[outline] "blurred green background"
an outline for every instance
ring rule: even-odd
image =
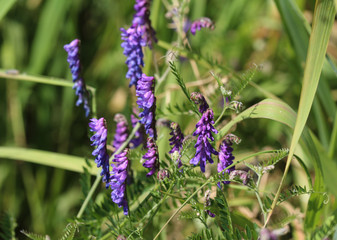
[[[72,80],[63,46],[76,38],[82,40],[81,57],[83,68],[83,76],[87,84],[97,88],[97,116],[107,118],[110,131],[114,130],[113,115],[119,111],[129,116],[134,99],[134,91],[129,89],[125,76],[127,69],[120,38],[120,28],[129,26],[132,20],[134,1],[102,0],[98,1],[80,0],[1,0],[0,4],[13,2],[11,8],[0,21],[0,69],[16,69],[25,74],[50,76]],[[188,16],[191,21],[204,16],[211,18],[216,23],[214,31],[204,30],[189,38],[193,50],[200,51],[203,56],[210,56],[221,64],[240,72],[248,69],[257,63],[259,70],[252,80],[263,89],[283,100],[296,110],[300,93],[304,62],[288,34],[276,5],[273,0],[191,0]],[[86,119],[82,107],[75,107],[75,95],[73,89],[19,81],[0,79],[0,145],[32,148],[91,158],[91,150]],[[18,161],[0,159],[0,213],[7,212],[18,220],[18,230],[25,229],[33,232],[59,236],[69,219],[75,216],[83,199],[79,179],[80,174]],[[241,123],[235,133],[243,139],[238,152],[258,151],[264,148],[271,148],[275,149],[289,146],[289,131],[280,124],[264,120],[254,120]],[[323,146],[327,146],[337,102],[337,83],[335,75],[329,66],[325,66],[323,88],[329,92],[328,100],[319,97],[313,106],[318,110],[309,118],[308,126],[318,135]],[[154,23],[158,39],[168,42],[176,41],[177,37],[174,30],[170,28],[170,20],[165,17],[166,9],[160,0],[153,0],[153,6],[158,6]],[[181,90],[176,91],[172,86],[176,85],[173,75],[169,75],[157,91],[158,104],[163,107],[184,100]],[[183,61],[178,65],[185,82],[212,79],[208,69],[200,68],[199,77],[194,75],[193,68],[188,62]],[[157,70],[152,66],[149,72],[162,74],[166,71],[165,56],[169,55],[168,51],[155,45],[153,61],[158,66]],[[249,85],[238,99],[247,107],[265,98],[263,94]],[[311,23],[314,0],[298,0],[294,2],[300,9],[309,23]],[[337,26],[335,23],[327,53],[334,62],[337,55]],[[171,116],[170,120],[181,121],[187,133],[192,133],[195,122],[180,116]],[[205,95],[213,95],[215,79],[201,88]],[[278,182],[280,173],[276,173],[271,182]],[[290,174],[290,182],[302,181]],[[162,140],[161,149],[169,149]]]

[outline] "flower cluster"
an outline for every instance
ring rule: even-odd
[[[83,106],[85,110],[85,114],[87,118],[88,117],[90,112],[89,101],[89,94],[86,88],[85,82],[81,76],[80,50],[80,40],[76,39],[71,42],[71,43],[64,45],[64,49],[68,54],[67,60],[71,69],[72,77],[74,84],[73,88],[75,89],[75,92],[78,97],[78,99],[76,103],[76,107],[83,103]]]
[[[217,171],[220,173],[221,172],[225,169],[227,170],[224,171],[229,174],[230,173],[234,170],[235,170],[235,166],[231,167],[232,168],[227,169],[226,168],[232,164],[233,164],[234,157],[232,154],[233,148],[230,146],[232,146],[232,142],[224,140],[220,145],[219,150],[219,162],[217,167]],[[231,183],[228,181],[223,181],[222,183],[227,184]],[[218,186],[220,189],[221,187],[221,185],[219,181]]]
[[[142,38],[141,29],[139,28],[132,28],[132,27],[128,29],[127,30],[123,28],[120,29],[122,33],[121,34],[123,42],[121,45],[124,50],[123,53],[127,58],[126,63],[128,67],[128,71],[125,77],[130,79],[129,88],[133,85],[137,86],[137,82],[140,77],[141,77],[142,73],[142,68],[140,67],[144,67],[144,63],[143,58],[144,57],[142,49]]]
[[[143,158],[145,161],[143,164],[144,167],[150,169],[150,172],[146,174],[148,175],[146,176],[152,176],[156,171],[159,167],[158,156],[158,151],[157,146],[153,138],[151,137],[150,136],[147,140],[147,147],[148,151],[147,152],[143,157]]]
[[[232,155],[233,148],[231,147],[233,143],[239,144],[241,140],[236,136],[233,134],[227,134],[222,142],[219,147],[219,162],[217,168],[217,169],[219,173],[225,170],[226,173],[230,174],[235,170],[235,166],[233,166],[227,169],[226,168],[233,164],[233,160],[236,158]],[[231,182],[227,181],[223,181],[222,183],[224,184],[228,184]],[[221,186],[220,182],[217,184],[220,189],[222,187]]]
[[[111,164],[112,170],[110,173],[111,175],[109,183],[109,185],[112,190],[111,195],[112,201],[118,205],[118,207],[123,207],[124,215],[128,215],[128,205],[126,197],[126,180],[128,175],[127,170],[129,162],[129,161],[127,157],[128,149],[126,149],[122,152],[114,156],[113,163]]]
[[[213,162],[211,154],[218,155],[218,153],[213,147],[210,143],[209,140],[214,141],[214,139],[212,135],[212,132],[216,134],[218,133],[214,126],[213,127],[214,122],[213,117],[214,119],[214,114],[212,110],[211,109],[207,109],[203,114],[200,120],[199,121],[196,125],[196,130],[193,134],[193,136],[198,136],[197,141],[195,145],[196,150],[196,154],[193,159],[191,159],[190,163],[194,165],[198,165],[200,162],[200,167],[202,172],[205,172],[205,167],[208,160],[210,163],[214,163]]]
[[[202,27],[203,28],[207,28],[213,30],[214,28],[214,24],[210,19],[206,17],[203,17],[199,19],[192,22],[190,29],[191,32],[194,36],[196,33],[196,31],[200,31]]]
[[[92,145],[97,147],[92,153],[93,156],[96,156],[95,162],[97,165],[97,167],[102,167],[101,175],[102,177],[102,181],[106,183],[106,187],[108,187],[108,181],[110,176],[109,169],[109,156],[107,152],[106,146],[107,140],[107,130],[106,123],[104,118],[97,119],[93,118],[89,124],[90,130],[91,131],[96,133],[89,139],[93,142]]]
[[[114,122],[115,120],[117,124],[116,127],[116,132],[115,132],[113,144],[112,144],[116,152],[122,144],[127,140],[128,136],[128,124],[126,119],[124,115],[120,114],[116,114],[114,118]]]
[[[182,165],[181,158],[180,154],[183,147],[183,144],[184,136],[178,124],[179,123],[172,122],[170,125],[171,130],[170,134],[172,137],[168,140],[170,141],[170,145],[173,145],[172,149],[168,152],[171,153],[178,152],[179,156],[177,160],[177,165],[179,169]]]
[[[144,67],[142,47],[149,46],[147,47],[152,48],[153,41],[158,41],[155,37],[155,32],[151,25],[151,22],[149,18],[149,14],[150,0],[136,0],[134,7],[136,11],[131,27],[127,29],[122,28],[120,29],[122,33],[121,36],[123,42],[121,45],[124,50],[123,53],[127,58],[126,63],[128,67],[128,71],[125,77],[130,79],[129,88],[133,85],[137,86],[137,80],[141,77],[142,71],[142,67]]]
[[[143,143],[143,136],[141,128],[137,130],[135,134],[133,139],[130,142],[130,148],[132,149],[137,147]],[[132,128],[134,128],[138,122],[139,121],[136,117],[135,115],[131,114],[131,122]]]
[[[138,107],[144,110],[139,114],[140,120],[140,124],[141,122],[144,126],[146,133],[151,137],[155,139],[157,138],[157,135],[155,127],[155,115],[156,103],[156,99],[154,95],[154,77],[149,77],[142,73],[142,77],[138,80],[136,91],[137,101]]]
[[[192,92],[190,98],[195,104],[199,105],[199,111],[200,113],[204,113],[209,107],[209,106],[206,101],[204,97],[201,93],[197,92]]]
[[[150,17],[149,19],[150,13],[149,9],[150,7],[150,0],[136,0],[136,2],[134,6],[134,8],[136,12],[133,19],[132,26],[137,26],[141,28],[142,36],[144,44],[152,48],[152,44],[154,42],[152,41],[157,42],[157,40],[155,36],[156,32],[155,31],[152,27]]]

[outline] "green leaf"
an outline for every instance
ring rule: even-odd
[[[288,171],[294,152],[304,128],[315,96],[324,61],[328,43],[335,15],[335,8],[332,0],[318,0],[316,3],[314,15],[313,26],[312,32],[310,38],[308,51],[304,73],[303,84],[297,117],[286,166],[282,180],[273,202],[272,209],[274,208],[281,190],[282,184]],[[310,199],[310,201],[314,201],[316,206],[309,204],[306,221],[306,229],[311,229],[319,222],[320,212],[322,209],[322,199],[318,199],[317,195],[313,195]],[[322,182],[318,179],[314,186],[315,190],[320,191],[325,190]],[[268,216],[267,221],[269,220],[272,213],[272,210]]]
[[[13,6],[16,1],[17,0],[0,0],[0,7],[1,5],[0,12],[0,22],[7,13]]]
[[[84,172],[83,167],[88,167],[86,163],[84,158],[63,154],[45,151],[40,150],[30,149],[15,147],[0,147],[0,158],[15,160],[19,160],[34,163],[43,165],[53,167],[59,168],[71,171],[83,173]],[[98,169],[94,166],[87,170],[93,175],[97,175]]]
[[[7,213],[5,213],[1,216],[0,221],[0,238],[2,239],[13,240],[17,239],[15,237],[15,229],[17,226],[17,224],[14,218]]]
[[[26,230],[21,230],[21,233],[25,235],[29,238],[33,240],[45,240],[50,239],[46,237],[48,236],[45,236],[29,232],[25,231]]]
[[[77,229],[77,225],[75,223],[72,223],[68,224],[64,230],[63,235],[60,239],[61,240],[72,240],[74,237],[75,233]]]

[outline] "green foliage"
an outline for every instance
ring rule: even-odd
[[[74,223],[69,223],[64,230],[64,232],[61,238],[59,239],[62,240],[70,240],[74,239],[75,234],[78,228],[76,224]]]
[[[337,228],[337,223],[336,218],[335,216],[331,216],[327,218],[321,227],[319,227],[313,231],[311,238],[311,239],[315,240],[324,239],[325,237],[329,237],[331,235],[335,232]]]
[[[21,230],[21,233],[28,237],[29,239],[36,240],[47,240],[50,238],[47,235],[45,236],[29,232],[25,231],[26,230]]]
[[[7,213],[3,213],[0,217],[0,238],[6,240],[12,240],[16,239],[15,236],[15,229],[17,226],[17,224],[14,218]]]
[[[293,197],[299,196],[305,194],[311,194],[315,192],[312,190],[307,190],[305,186],[303,187],[295,185],[288,189],[287,189],[283,192],[281,192],[277,200],[276,206],[282,203],[283,202],[288,200]],[[276,198],[274,194],[271,194],[271,197],[266,196],[264,201],[264,205],[267,210],[270,211],[272,202],[272,199]]]

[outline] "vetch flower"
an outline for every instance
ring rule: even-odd
[[[172,149],[168,152],[171,153],[178,152],[179,157],[178,155],[177,164],[178,168],[180,168],[182,165],[181,158],[180,154],[183,147],[183,144],[184,136],[178,124],[179,123],[173,122],[170,125],[171,130],[170,134],[172,137],[168,140],[170,141],[170,145],[173,145]]]
[[[193,35],[195,35],[196,31],[200,31],[202,27],[203,28],[208,28],[212,30],[214,29],[214,24],[210,19],[206,17],[203,17],[199,19],[194,21],[193,22],[191,25],[190,30]]]
[[[130,148],[132,149],[137,147],[143,143],[143,136],[141,128],[139,128],[136,132],[133,139],[130,142]],[[131,114],[131,123],[133,129],[139,121],[139,120],[135,115]]]
[[[128,215],[128,205],[126,195],[126,180],[128,176],[127,170],[129,162],[128,157],[127,159],[128,149],[125,149],[125,150],[118,154],[114,156],[113,163],[111,164],[112,170],[110,173],[111,175],[109,183],[109,185],[112,190],[111,195],[112,201],[118,205],[118,207],[123,207],[124,215]]]
[[[80,40],[76,39],[71,42],[71,43],[64,45],[64,49],[68,54],[67,60],[71,69],[72,77],[74,84],[73,89],[75,89],[75,92],[78,97],[78,99],[76,103],[76,107],[83,103],[83,106],[85,110],[85,114],[87,118],[90,112],[89,101],[89,93],[86,88],[85,82],[81,76],[80,50]]]
[[[150,169],[150,172],[145,176],[152,176],[156,171],[159,167],[158,156],[158,151],[157,146],[154,140],[154,138],[150,137],[148,138],[147,139],[147,147],[148,151],[147,152],[143,157],[143,158],[145,161],[143,164],[144,167]]]
[[[157,41],[155,36],[155,32],[151,25],[151,22],[149,17],[150,13],[149,9],[150,7],[150,0],[136,0],[134,7],[136,11],[133,20],[132,25],[127,30],[123,28],[120,29],[123,42],[121,45],[124,50],[123,53],[127,58],[126,63],[128,67],[128,71],[125,77],[130,79],[129,88],[133,85],[137,86],[137,80],[141,77],[142,73],[142,67],[144,67],[144,63],[143,59],[144,55],[143,52],[142,47],[149,46],[147,47],[152,48],[152,43]]]
[[[197,92],[192,92],[190,97],[193,102],[197,105],[199,105],[199,111],[200,113],[204,113],[209,107],[209,106],[206,101],[204,97],[201,93]]]
[[[212,165],[213,162],[211,154],[218,155],[218,153],[213,147],[210,143],[209,140],[214,142],[214,139],[212,135],[212,132],[216,134],[218,133],[216,129],[213,127],[214,121],[213,119],[214,117],[213,111],[211,109],[207,109],[203,114],[201,118],[197,124],[196,125],[196,130],[193,134],[193,136],[199,136],[195,145],[196,151],[195,158],[191,159],[190,163],[196,166],[200,163],[200,167],[202,172],[205,172],[205,167],[208,160]]]
[[[140,28],[141,28],[142,35],[143,41],[144,42],[143,46],[145,45],[149,47],[150,48],[152,48],[152,44],[153,42],[157,42],[157,40],[155,36],[156,32],[155,31],[152,27],[151,25],[151,21],[149,17],[150,15],[150,4],[151,0],[136,0],[136,2],[134,6],[134,8],[136,12],[133,19],[132,24],[132,26],[136,26]]]
[[[116,132],[115,132],[113,144],[112,144],[115,150],[116,152],[122,144],[127,140],[129,134],[128,133],[128,124],[126,119],[124,115],[120,114],[116,114],[114,118],[114,120],[117,124],[116,125]]]
[[[95,161],[97,165],[97,167],[102,167],[101,176],[102,176],[102,180],[106,183],[106,187],[108,187],[108,181],[110,176],[109,169],[109,156],[107,152],[106,146],[107,140],[107,130],[106,123],[104,118],[96,119],[94,118],[89,120],[92,121],[89,123],[90,131],[95,132],[95,133],[90,139],[93,143],[90,145],[95,146],[96,146],[96,148],[92,153],[93,156],[96,156]]]
[[[141,122],[144,126],[146,133],[151,137],[155,139],[157,138],[156,128],[155,127],[155,117],[156,103],[156,99],[154,95],[154,77],[150,77],[145,75],[146,74],[142,74],[142,76],[138,81],[136,91],[137,101],[138,107],[144,110],[139,114],[140,120],[140,124]]]
[[[142,73],[142,67],[144,67],[144,60],[143,62],[144,55],[142,49],[142,35],[141,30],[142,29],[138,28],[131,27],[127,30],[123,28],[120,29],[122,33],[121,34],[123,42],[121,45],[124,50],[123,53],[127,58],[126,63],[128,67],[128,71],[125,77],[130,79],[129,88],[133,85],[137,86],[137,82],[140,77],[141,77]]]
[[[228,134],[220,145],[219,148],[219,162],[217,168],[217,169],[220,174],[225,168],[225,172],[229,174],[233,171],[235,170],[235,166],[231,167],[232,168],[227,169],[226,168],[233,164],[233,161],[235,158],[232,153],[233,149],[231,146],[232,146],[233,142],[237,143],[237,144],[241,141],[238,137],[233,134]],[[231,182],[229,181],[224,181],[221,183],[225,184],[229,184]],[[217,184],[220,189],[221,187],[221,186],[220,182]]]

